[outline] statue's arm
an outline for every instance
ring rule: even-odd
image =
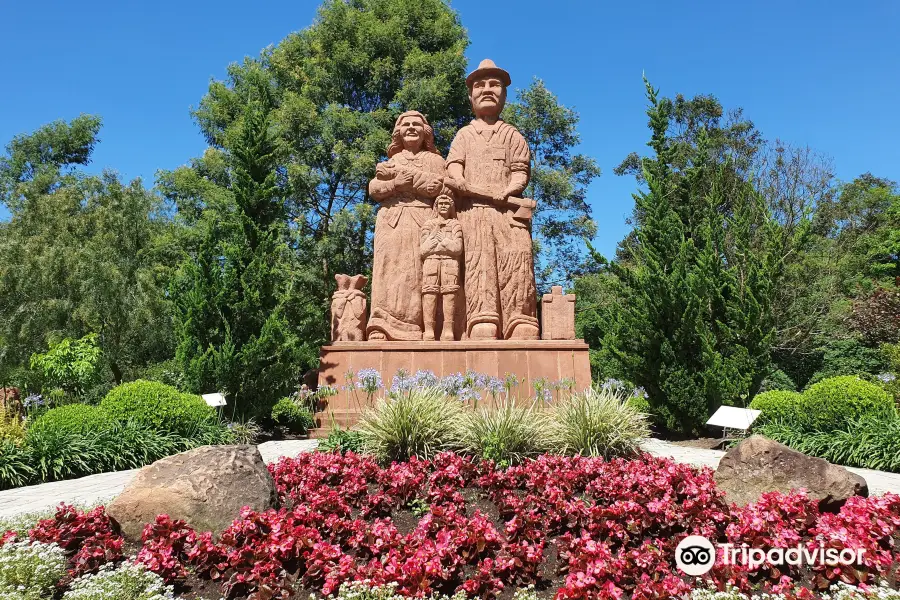
[[[463,238],[461,226],[458,222],[455,222],[452,227],[450,236],[444,240],[444,245],[448,253],[454,256],[458,256],[462,254],[463,248]]]
[[[396,192],[396,187],[393,179],[384,180],[376,178],[371,180],[369,183],[369,195],[379,201],[381,201],[390,197]]]
[[[512,137],[512,145],[510,153],[510,181],[505,192],[507,196],[520,196],[527,186],[529,181],[530,169],[530,150],[524,137],[517,130]]]
[[[443,181],[443,177],[439,174],[433,173],[426,171],[416,171],[413,180],[413,187],[416,192],[427,197],[435,197],[441,192]]]

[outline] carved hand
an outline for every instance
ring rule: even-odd
[[[412,171],[404,168],[398,170],[395,177],[395,183],[398,187],[403,188],[411,188],[413,181],[413,177],[414,175]]]
[[[439,177],[431,180],[426,184],[425,189],[426,194],[430,196],[436,195],[442,188],[443,183],[443,179]]]

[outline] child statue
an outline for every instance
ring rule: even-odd
[[[422,296],[424,329],[423,340],[436,340],[437,330],[438,297],[440,297],[443,317],[442,328],[440,335],[440,341],[455,341],[454,327],[460,287],[459,283],[463,246],[462,228],[456,217],[455,203],[449,189],[445,189],[436,198],[433,207],[434,217],[424,223],[421,230],[421,256],[423,263],[422,275],[423,279]]]

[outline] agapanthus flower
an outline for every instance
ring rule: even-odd
[[[370,368],[368,369],[361,369],[357,374],[357,387],[369,394],[373,394],[384,386],[381,375],[378,370]]]

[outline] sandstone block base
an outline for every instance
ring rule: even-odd
[[[347,382],[347,373],[371,368],[379,371],[387,387],[398,370],[403,368],[412,375],[420,370],[428,370],[440,377],[471,371],[502,378],[512,373],[521,381],[516,389],[521,397],[533,397],[533,382],[540,378],[553,382],[568,378],[575,380],[575,390],[583,390],[591,385],[588,345],[582,340],[543,340],[527,341],[500,340],[494,341],[416,342],[336,342],[321,349],[318,385],[344,386]],[[365,393],[341,389],[337,395],[330,398],[327,406],[317,415],[323,429],[327,430],[332,420],[342,426],[352,425],[356,421],[365,401]]]

